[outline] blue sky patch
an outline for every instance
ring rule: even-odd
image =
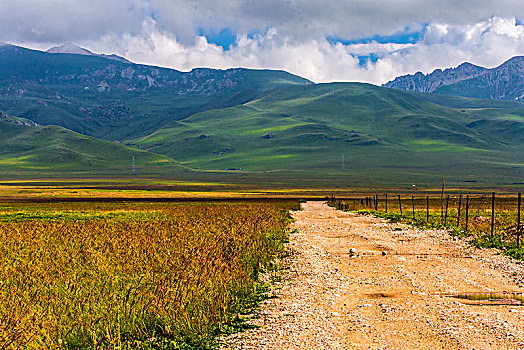
[[[269,29],[270,28],[265,28],[267,29],[263,32],[259,30],[255,30],[247,34],[247,37],[250,39],[256,39],[254,38],[258,35],[262,35],[262,36],[266,34]]]
[[[229,50],[230,46],[235,44],[236,40],[237,34],[232,31],[231,28],[224,28],[219,31],[215,29],[206,29],[200,28],[198,31],[198,35],[206,37],[208,42],[222,47],[225,50]]]
[[[372,53],[367,55],[354,56],[358,58],[360,67],[361,66],[365,66],[370,62],[374,63],[377,62],[381,57],[382,59],[382,55],[374,54],[376,53]]]
[[[157,20],[157,16],[155,11],[153,11],[150,13],[150,17],[156,22]]]
[[[413,44],[423,39],[424,34],[427,24],[424,24],[422,30],[415,32],[409,31],[408,26],[402,31],[392,35],[386,36],[377,35],[354,40],[347,40],[332,36],[325,37],[331,45],[332,44],[342,43],[344,45],[360,44],[373,42],[384,43],[391,43],[404,44],[409,43]],[[213,28],[198,28],[198,35],[206,37],[208,42],[221,47],[225,50],[229,50],[231,46],[235,46],[237,37],[237,33],[230,28],[229,27],[218,30]],[[253,39],[258,35],[264,35],[265,33],[259,30],[255,30],[247,34],[248,38]],[[372,55],[363,56],[362,60],[376,62],[379,56],[371,54]],[[150,16],[156,21],[156,15],[153,11]]]
[[[326,38],[330,44],[342,43],[344,45],[361,44],[365,43],[376,42],[384,44],[386,43],[407,44],[413,44],[422,40],[424,36],[425,30],[428,24],[424,24],[422,30],[415,32],[410,31],[407,26],[403,31],[396,33],[392,35],[385,36],[377,35],[371,37],[367,37],[354,40],[346,40],[339,38],[331,36]]]

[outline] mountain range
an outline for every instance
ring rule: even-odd
[[[104,139],[121,141],[145,135],[170,122],[201,111],[245,102],[265,91],[292,84],[310,84],[310,81],[282,71],[235,69],[221,70],[201,68],[187,72],[123,62],[95,55],[41,52],[10,45],[0,46],[0,110],[15,116],[22,116],[43,125],[58,125],[80,133]]]
[[[524,56],[516,56],[497,67],[490,69],[477,66],[470,63],[464,63],[455,68],[451,68],[443,70],[437,69],[429,74],[425,74],[418,72],[413,75],[407,75],[401,76],[383,85],[385,87],[413,91],[478,98],[519,101],[524,101]]]
[[[60,46],[56,46],[51,48],[46,51],[48,53],[57,53],[74,54],[90,56],[97,56],[106,58],[126,63],[132,63],[123,57],[113,54],[108,55],[104,54],[96,54],[84,48],[78,46],[71,43],[67,43]]]
[[[505,101],[449,96],[462,91],[483,91],[484,83],[507,85],[522,78],[517,68],[521,61],[517,57],[493,71],[466,63],[454,69],[397,78],[395,89],[359,83],[315,84],[308,80],[283,71],[240,69],[221,70],[201,68],[187,72],[136,64],[68,45],[42,52],[9,45],[0,46],[0,176],[11,177],[23,174],[96,176],[129,173],[132,158],[136,158],[137,173],[150,176],[164,176],[191,172],[248,175],[259,174],[266,180],[295,182],[385,184],[420,181],[429,184],[444,175],[454,177],[457,182],[518,183],[522,176],[518,156],[524,152],[524,105],[507,96]]]

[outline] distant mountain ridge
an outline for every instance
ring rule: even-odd
[[[92,54],[87,50],[74,46],[59,47],[51,50],[56,53],[48,53],[6,44],[0,46],[0,109],[11,116],[29,119],[41,125],[58,125],[80,133],[112,141],[129,139],[147,135],[166,124],[192,114],[211,109],[228,107],[251,100],[267,91],[291,85],[312,84],[308,80],[283,71],[236,68],[225,70],[197,68],[189,72],[183,72],[172,69],[129,63]]]
[[[90,56],[97,56],[106,58],[122,62],[129,63],[133,63],[123,57],[113,54],[108,55],[106,54],[96,54],[86,49],[71,43],[66,43],[60,46],[56,46],[51,48],[46,51],[48,53],[76,54]]]
[[[105,56],[93,54],[88,50],[75,46],[51,48],[52,53],[32,50],[12,45],[0,46],[0,85],[11,84],[17,85],[30,83],[40,85],[57,84],[78,85],[103,92],[111,90],[145,90],[152,87],[170,88],[172,92],[179,95],[192,94],[212,94],[234,92],[248,89],[259,90],[270,90],[271,88],[291,84],[310,84],[308,80],[283,71],[271,70],[256,70],[237,68],[222,70],[206,68],[198,68],[188,72],[183,72],[172,69],[131,63]],[[59,57],[55,54],[63,52]]]
[[[524,56],[516,56],[497,67],[490,69],[474,65],[470,63],[464,63],[455,68],[449,68],[444,70],[438,69],[429,74],[425,74],[418,72],[412,75],[406,75],[398,77],[382,86],[385,87],[404,90],[457,96],[503,100],[524,101]]]
[[[412,75],[406,75],[395,78],[394,80],[382,85],[383,87],[394,88],[403,90],[432,93],[442,86],[446,86],[484,74],[489,70],[469,63],[464,63],[455,68],[449,68],[444,70],[438,69],[434,70],[432,73],[424,74],[422,72],[418,72]]]

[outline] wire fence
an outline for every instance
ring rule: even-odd
[[[353,198],[337,199],[333,194],[328,200],[329,204],[341,210],[372,213],[392,220],[407,222],[420,226],[438,228],[448,228],[457,234],[472,235],[483,241],[497,243],[505,246],[522,246],[523,225],[521,218],[522,197],[521,193],[514,195],[498,195],[494,192],[490,195],[471,195],[467,194],[430,196],[413,195],[409,196],[387,193]]]

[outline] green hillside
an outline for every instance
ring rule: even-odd
[[[167,157],[129,148],[122,145],[78,134],[58,126],[34,126],[20,125],[16,123],[0,120],[0,176],[34,173],[40,176],[58,174],[65,176],[110,174],[108,175],[132,175],[132,157],[135,156],[136,174],[156,174],[186,171],[186,169],[171,159]]]
[[[178,120],[198,112],[232,106],[252,100],[266,91],[295,84],[311,84],[308,80],[283,71],[239,69],[220,70],[200,68],[185,73],[171,69],[121,62],[101,57],[69,54],[52,54],[9,45],[0,46],[0,109],[13,116],[22,117],[43,125],[58,125],[80,133],[112,141],[145,136],[173,121]]]
[[[359,83],[335,83],[284,88],[239,106],[195,114],[159,130],[146,137],[131,141],[135,146],[169,156],[191,167],[207,169],[241,169],[251,171],[293,172],[304,178],[326,174],[366,176],[386,181],[410,176],[435,177],[450,174],[466,178],[486,175],[500,177],[500,181],[513,181],[516,175],[513,168],[515,156],[524,152],[523,128],[524,124],[524,107],[514,104],[498,105],[489,109],[485,101],[466,99],[458,100],[444,96],[439,105],[432,95],[433,102],[422,99],[416,94]],[[455,108],[445,107],[453,102]]]

